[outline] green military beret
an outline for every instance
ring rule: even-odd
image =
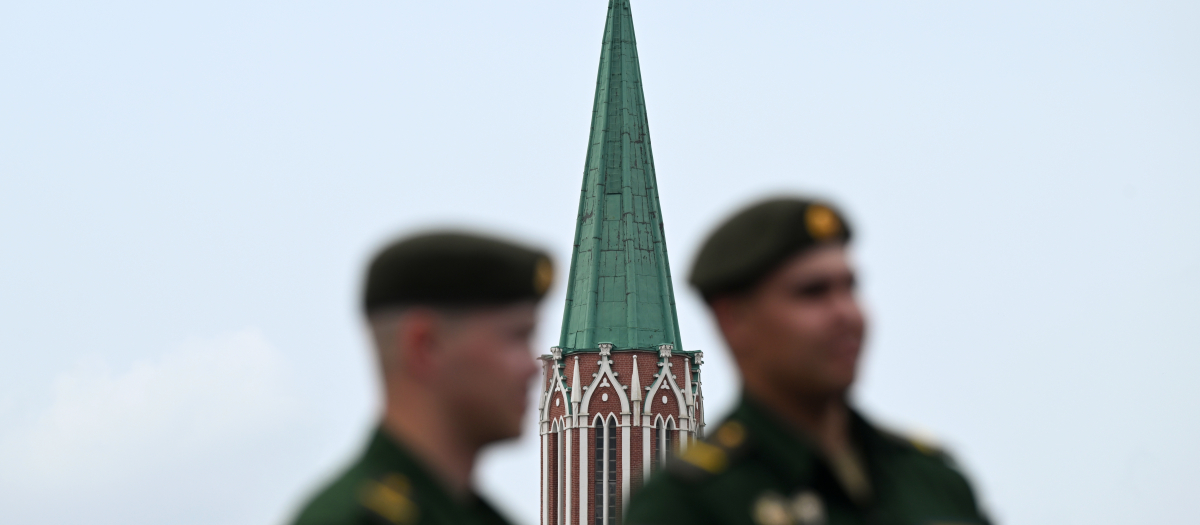
[[[847,243],[851,235],[848,224],[830,204],[806,198],[777,198],[755,204],[739,212],[719,226],[705,241],[693,266],[689,281],[708,301],[717,296],[745,291],[752,287],[791,256],[806,249],[825,243]]]
[[[399,240],[383,248],[370,263],[365,284],[364,309],[369,313],[388,307],[407,305],[460,306],[501,304],[527,300],[540,300],[553,280],[552,263],[544,253],[502,240],[458,232],[438,232],[418,235]]]

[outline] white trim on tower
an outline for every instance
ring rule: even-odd
[[[549,479],[549,471],[548,448],[549,433],[542,433],[541,438],[542,479],[542,510],[541,521],[542,525],[550,525],[549,520],[549,492],[550,488]]]
[[[630,488],[630,431],[630,414],[625,414],[621,416],[622,461],[621,465],[622,473],[622,485],[621,508],[624,509],[629,500]]]
[[[560,429],[555,433],[556,443],[556,448],[555,452],[556,458],[557,480],[555,487],[557,508],[556,513],[555,525],[563,525],[563,508],[564,504],[563,491],[564,470],[563,459],[563,446],[564,436]],[[556,421],[555,427],[558,426]]]
[[[643,426],[642,431],[642,447],[643,485],[648,481],[651,475],[651,432],[653,432],[652,427]]]
[[[620,401],[621,410],[622,414],[630,413],[630,402],[624,388],[617,378],[616,374],[612,369],[611,351],[612,345],[608,343],[600,343],[601,350],[598,363],[599,368],[590,384],[585,390],[580,409],[580,413],[587,413],[593,393],[597,390],[599,385],[607,378],[611,383]]]
[[[572,432],[570,428],[564,428],[565,437],[563,450],[564,462],[563,462],[565,473],[563,477],[562,488],[564,507],[564,512],[560,521],[563,525],[570,525],[571,505],[571,462],[572,440]]]
[[[580,515],[579,525],[589,525],[587,521],[588,511],[587,499],[588,489],[588,444],[587,431],[588,427],[585,420],[579,427],[580,435],[579,441],[580,447],[579,464],[580,488],[579,495]]]

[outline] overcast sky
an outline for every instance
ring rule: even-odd
[[[240,525],[284,523],[308,492],[357,453],[379,410],[378,389],[357,309],[361,272],[373,249],[395,234],[433,225],[459,225],[500,232],[553,251],[563,268],[569,259],[605,13],[606,1],[450,2],[114,1],[15,0],[0,6],[0,462],[0,520],[13,523]],[[723,346],[685,276],[701,238],[725,215],[754,198],[779,191],[816,193],[843,205],[858,231],[855,247],[873,323],[857,404],[885,425],[932,436],[955,453],[998,521],[1014,524],[1200,523],[1200,245],[1200,3],[1142,1],[869,2],[634,0],[633,7],[683,344],[705,352],[704,387],[713,417],[729,407],[739,389]],[[478,483],[519,524],[538,522],[538,443],[527,438],[488,453]],[[565,289],[563,272],[542,309],[539,352],[556,343]]]

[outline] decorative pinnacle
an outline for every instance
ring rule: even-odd
[[[633,354],[633,367],[631,383],[633,387],[632,390],[632,400],[636,402],[642,399],[641,393],[642,389],[641,387],[637,362],[637,355]]]
[[[686,405],[690,407],[694,405],[694,402],[692,390],[692,371],[690,366],[687,366],[685,374],[685,383],[684,388]]]
[[[576,404],[581,403],[583,391],[580,386],[579,358],[575,357],[571,394],[571,399],[572,403]]]

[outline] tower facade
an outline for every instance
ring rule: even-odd
[[[627,497],[669,458],[703,435],[704,415],[700,374],[703,353],[682,350],[668,259],[629,0],[610,0],[604,35],[559,346],[542,358],[543,377],[539,408],[541,447],[541,525],[618,525]]]

